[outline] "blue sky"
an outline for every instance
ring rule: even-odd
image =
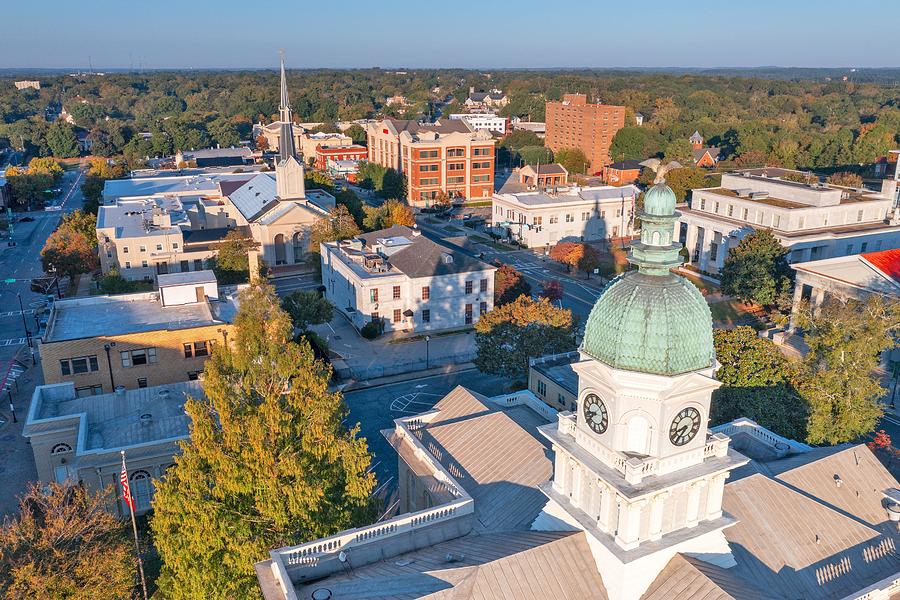
[[[272,68],[277,62],[277,49],[283,46],[289,67],[523,67],[800,66],[900,66],[897,49],[897,25],[900,21],[900,3],[895,0],[797,0],[693,1],[521,0],[517,2],[441,2],[388,0],[214,1],[149,2],[134,0],[50,0],[25,2],[17,0],[3,7],[0,41],[0,68],[33,67],[62,68],[87,67],[89,57],[96,69],[143,64],[147,68]]]

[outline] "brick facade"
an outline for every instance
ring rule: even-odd
[[[590,173],[597,173],[610,162],[610,147],[616,132],[624,126],[625,106],[594,104],[587,103],[585,94],[565,94],[562,101],[546,103],[546,130],[545,145],[555,152],[565,148],[577,148],[583,151],[589,162]]]

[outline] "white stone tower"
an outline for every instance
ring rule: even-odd
[[[295,200],[305,198],[304,166],[297,160],[293,134],[292,111],[290,105],[284,65],[283,52],[281,58],[281,95],[279,111],[280,130],[279,137],[279,155],[276,161],[276,193],[278,198],[282,200]]]

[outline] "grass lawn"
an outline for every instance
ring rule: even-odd
[[[489,246],[497,250],[504,251],[514,251],[518,249],[516,248],[499,242],[495,242],[491,241],[492,242],[486,242]]]
[[[718,327],[731,328],[743,325],[747,325],[758,329],[764,326],[764,322],[759,316],[757,307],[745,304],[737,300],[727,300],[718,302],[710,303],[710,308],[714,325]]]
[[[699,277],[680,270],[679,274],[684,276],[697,286],[699,289],[704,290],[708,293],[720,293],[720,287],[713,283]]]

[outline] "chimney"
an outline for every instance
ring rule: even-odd
[[[473,95],[475,90],[474,86],[470,86],[469,90],[469,94],[471,97],[472,93]]]

